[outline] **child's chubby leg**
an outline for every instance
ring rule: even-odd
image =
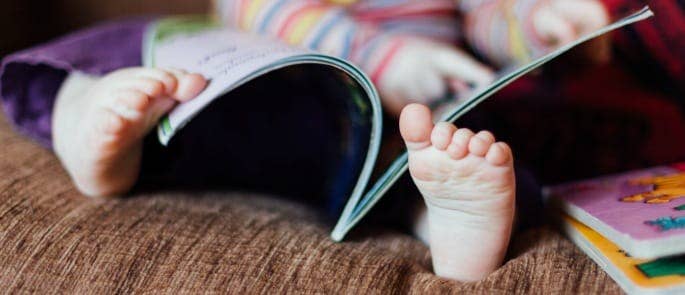
[[[409,151],[409,168],[413,179],[424,198],[426,206],[425,218],[420,218],[417,225],[418,235],[428,242],[431,250],[435,274],[441,276],[462,281],[473,281],[482,279],[500,266],[507,250],[515,211],[515,182],[512,153],[507,144],[495,141],[494,136],[485,130],[476,134],[465,128],[457,129],[454,125],[446,123],[433,124],[431,112],[427,107],[413,103],[404,109],[400,118],[400,129]]]
[[[57,155],[81,192],[89,196],[113,196],[127,192],[134,184],[139,174],[143,137],[152,130],[160,118],[178,103],[192,99],[204,89],[207,82],[202,76],[181,71],[146,68],[129,68],[119,70],[101,78],[96,78],[76,73],[69,76],[60,90],[53,112],[53,134],[54,148]]]

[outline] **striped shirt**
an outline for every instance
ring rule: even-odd
[[[500,66],[524,62],[549,50],[533,30],[532,15],[544,0],[215,0],[219,18],[227,25],[250,31],[275,36],[290,43],[347,59],[358,65],[374,78],[379,76],[388,62],[407,36],[418,36],[451,43],[465,39],[477,54]],[[621,50],[638,57],[646,58],[679,81],[685,77],[681,60],[683,51],[682,40],[673,36],[682,36],[682,26],[685,0],[649,1],[659,17],[622,30],[615,34]],[[613,18],[624,16],[646,4],[644,0],[601,0]],[[638,47],[645,50],[633,50]]]
[[[429,38],[437,41],[455,43],[461,39],[461,13],[487,8],[500,0],[461,0],[458,4],[453,0],[217,0],[216,4],[218,15],[224,24],[248,31],[274,36],[291,44],[305,47],[347,59],[357,64],[375,80],[383,71],[388,62],[402,45],[407,36]],[[489,51],[493,46],[479,46]]]

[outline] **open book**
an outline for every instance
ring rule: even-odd
[[[369,78],[352,64],[337,58],[290,46],[274,40],[247,34],[220,27],[201,19],[174,18],[160,21],[151,27],[146,37],[144,59],[146,66],[177,68],[202,74],[210,80],[208,87],[195,99],[180,105],[162,120],[158,128],[158,138],[165,146],[179,130],[213,101],[243,84],[270,72],[297,65],[321,65],[339,77],[339,83],[345,85],[350,101],[348,113],[356,119],[349,120],[351,129],[365,129],[368,136],[363,166],[331,237],[339,242],[370,210],[407,169],[407,154],[398,157],[381,177],[367,190],[371,174],[379,152],[382,128],[382,112],[379,97]],[[646,7],[636,13],[520,67],[503,71],[493,84],[483,89],[476,89],[469,98],[461,99],[458,104],[444,111],[443,121],[455,121],[478,104],[518,78],[546,63],[581,43],[618,28],[652,16],[652,12]]]

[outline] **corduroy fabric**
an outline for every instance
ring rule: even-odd
[[[503,267],[481,282],[465,284],[442,279],[432,274],[428,248],[407,234],[366,224],[342,244],[333,243],[327,236],[331,228],[320,213],[306,205],[278,198],[237,192],[205,193],[159,192],[152,194],[135,194],[122,199],[102,200],[88,199],[77,192],[53,154],[12,131],[5,118],[0,118],[0,284],[2,293],[136,293],[157,292],[174,294],[203,292],[226,293],[346,293],[350,294],[441,293],[511,293],[568,294],[589,293],[608,294],[620,292],[618,286],[575,246],[553,230],[543,227],[516,234],[513,240],[509,259]]]

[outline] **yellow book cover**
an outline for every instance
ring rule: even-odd
[[[647,260],[630,257],[627,253],[595,231],[567,215],[563,216],[563,226],[570,239],[577,245],[597,263],[627,292],[633,294],[668,294],[685,292],[685,256],[679,256]]]

